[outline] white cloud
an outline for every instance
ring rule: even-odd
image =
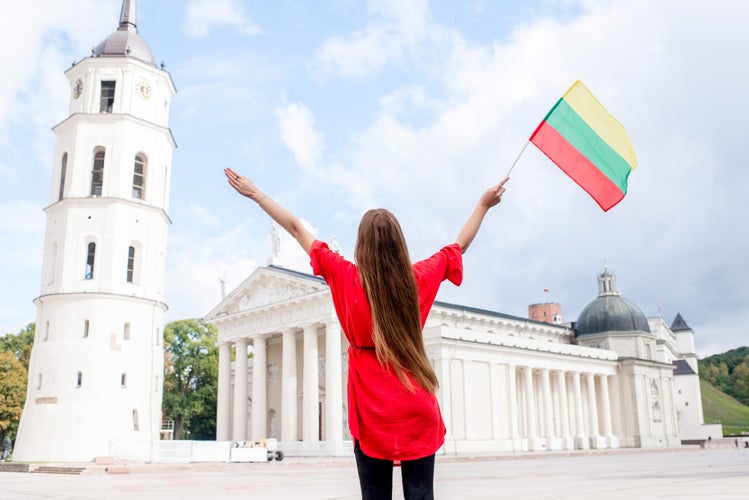
[[[332,37],[323,44],[316,56],[316,64],[326,73],[336,74],[345,77],[360,78],[380,71],[388,65],[403,63],[405,56],[417,50],[419,44],[425,38],[429,24],[429,14],[426,0],[404,2],[397,0],[371,0],[368,5],[373,19],[364,29],[342,37]]]
[[[315,128],[315,119],[310,109],[300,102],[277,107],[275,113],[278,120],[283,142],[293,154],[298,164],[309,174],[316,174],[322,161],[323,139],[322,133]]]
[[[207,35],[211,30],[226,27],[233,27],[242,33],[249,35],[259,35],[263,30],[251,19],[244,14],[242,7],[236,0],[190,0],[187,5],[186,12],[186,19],[182,30],[188,35],[194,37],[201,37]]]

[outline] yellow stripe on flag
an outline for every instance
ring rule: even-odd
[[[562,97],[586,123],[617,153],[631,166],[633,171],[637,165],[637,158],[624,128],[598,101],[582,82],[578,79]]]

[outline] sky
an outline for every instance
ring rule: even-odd
[[[526,317],[529,303],[561,303],[563,320],[572,322],[597,295],[597,275],[606,267],[616,275],[619,291],[650,317],[661,315],[669,325],[679,312],[694,331],[698,355],[705,356],[749,344],[749,207],[741,173],[746,167],[749,66],[749,2],[738,0],[505,0],[369,0],[139,0],[137,29],[176,83],[169,124],[178,145],[173,156],[166,282],[167,321],[205,316],[222,299],[221,279],[228,293],[271,257],[271,220],[252,203],[236,194],[225,181],[222,168],[229,165],[250,177],[262,190],[303,219],[318,238],[328,241],[335,237],[344,256],[352,258],[359,217],[369,208],[386,207],[400,219],[413,261],[423,258],[453,241],[484,190],[503,178],[542,118],[575,80],[582,81],[627,130],[638,158],[625,199],[607,213],[531,144],[520,156],[500,205],[490,211],[464,260],[465,278],[461,288],[445,283],[437,300]],[[33,299],[39,295],[46,208],[49,202],[55,138],[52,127],[66,118],[72,86],[63,72],[117,28],[122,0],[98,0],[15,2],[0,0],[4,14],[0,19],[0,256],[0,333],[16,333],[37,317]],[[311,273],[307,257],[286,235],[281,242],[280,262],[286,267]]]

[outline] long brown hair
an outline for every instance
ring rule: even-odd
[[[392,213],[384,209],[374,209],[365,213],[360,223],[355,251],[355,258],[363,287],[370,305],[373,325],[373,338],[378,359],[383,366],[392,366],[403,385],[411,391],[416,391],[407,375],[408,373],[429,393],[434,394],[438,386],[437,378],[426,355],[422,334],[417,286],[406,243],[400,225]]]

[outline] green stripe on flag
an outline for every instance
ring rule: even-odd
[[[547,116],[545,120],[574,147],[625,193],[627,189],[627,180],[631,170],[631,166],[615,151],[573,110],[568,103],[561,99]]]

